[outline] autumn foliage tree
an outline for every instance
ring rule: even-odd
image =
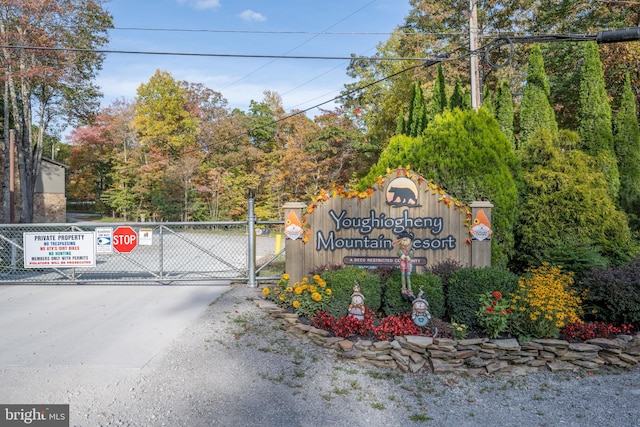
[[[106,31],[112,27],[111,17],[103,8],[103,0],[5,0],[0,5],[0,36],[2,47],[0,51],[0,67],[3,71],[1,79],[3,86],[2,96],[5,104],[5,157],[9,156],[8,127],[15,129],[15,137],[18,154],[18,166],[20,178],[20,222],[32,222],[33,215],[35,183],[40,171],[40,165],[43,153],[43,141],[55,118],[61,121],[66,117],[69,123],[83,122],[95,112],[99,93],[93,80],[103,61],[103,55],[95,50],[107,42]],[[6,218],[9,208],[8,187],[4,188],[4,210]],[[8,179],[8,167],[3,176]]]
[[[133,126],[137,132],[138,148],[135,153],[139,175],[137,193],[140,197],[140,214],[157,216],[165,220],[186,220],[189,216],[189,193],[192,188],[191,181],[203,157],[203,149],[197,145],[197,135],[199,131],[199,120],[190,112],[187,93],[168,72],[158,70],[146,84],[142,84],[138,89],[134,110]]]

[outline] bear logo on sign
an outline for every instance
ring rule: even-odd
[[[417,207],[421,206],[418,202],[418,192],[416,184],[411,180],[402,176],[401,178],[397,178],[390,182],[386,191],[386,204],[395,207],[407,206],[410,207]]]

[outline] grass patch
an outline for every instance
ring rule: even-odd
[[[431,421],[434,419],[424,414],[414,414],[409,417],[410,420],[416,422],[424,422]]]
[[[348,388],[342,388],[334,387],[332,391],[334,394],[339,395],[348,395],[351,390]]]
[[[403,376],[400,373],[388,371],[383,371],[385,372],[369,370],[365,373],[372,378],[377,379],[386,380],[390,380],[396,382],[400,382],[403,380]]]
[[[256,267],[261,268],[259,272],[259,277],[271,278],[272,277],[280,277],[284,274],[285,268],[285,255],[281,254],[276,258],[270,261],[268,265],[267,265],[262,268],[261,269],[262,265],[259,265]],[[270,255],[265,258],[269,259],[273,256]]]
[[[353,375],[358,373],[358,370],[354,369],[349,369],[341,367],[335,367],[334,370],[345,372],[345,373]]]

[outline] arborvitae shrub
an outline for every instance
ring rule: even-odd
[[[416,298],[422,287],[424,299],[429,303],[429,310],[432,317],[442,318],[445,312],[444,296],[441,279],[432,273],[420,274],[415,273],[411,275],[411,287]],[[410,313],[412,309],[412,303],[402,300],[401,289],[401,276],[399,271],[395,270],[389,277],[385,283],[384,288],[382,309],[386,316],[395,316],[402,313]]]
[[[599,248],[588,242],[582,242],[574,236],[570,237],[563,236],[544,250],[544,257],[550,264],[557,265],[562,265],[564,272],[574,272],[577,281],[581,280],[585,273],[596,267],[603,268],[609,266],[609,261],[599,253]]]
[[[627,265],[613,268],[594,268],[583,277],[582,285],[587,291],[584,303],[585,316],[591,320],[599,320],[617,325],[628,323],[633,323],[636,327],[640,326],[640,258],[636,258]]]
[[[326,281],[327,285],[332,291],[333,298],[327,310],[328,313],[336,319],[347,314],[356,281],[359,285],[360,291],[365,298],[364,305],[373,311],[378,312],[381,306],[381,297],[382,293],[380,277],[366,269],[348,266],[344,268],[336,270],[325,270],[320,276]]]
[[[518,276],[508,271],[493,267],[485,267],[483,268],[464,268],[454,271],[449,278],[448,287],[448,292],[445,296],[447,310],[451,318],[460,324],[464,324],[473,329],[477,329],[481,326],[477,323],[476,314],[480,306],[480,295],[489,292],[500,291],[505,298],[518,289]]]
[[[444,295],[447,295],[448,291],[448,286],[449,278],[453,272],[462,268],[463,268],[463,264],[460,262],[449,258],[445,260],[441,261],[434,265],[427,268],[427,271],[440,277],[442,283],[442,287]],[[445,312],[442,318],[450,318],[449,314],[446,310],[446,304],[445,307]]]

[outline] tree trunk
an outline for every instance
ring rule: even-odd
[[[21,216],[19,222],[24,223],[29,223],[33,222],[34,206],[35,176],[32,174],[35,168],[31,140],[31,129],[28,124],[32,123],[32,114],[30,97],[31,93],[28,82],[24,79],[21,79],[21,96],[22,116],[17,115],[13,117],[16,122],[21,119],[23,120],[20,127],[21,131],[17,140],[18,152],[18,161],[20,173],[20,180],[21,186],[20,190],[21,200]],[[17,98],[14,103],[19,106]]]
[[[2,165],[5,165],[3,172],[3,213],[4,222],[9,223],[11,215],[11,209],[14,209],[11,205],[10,188],[9,184],[10,182],[10,170],[9,166],[10,156],[14,155],[10,151],[10,144],[9,137],[10,139],[9,101],[8,103],[9,97],[8,84],[6,81],[3,85],[4,93],[3,97],[4,103],[4,118],[3,122],[4,136],[3,159]]]

